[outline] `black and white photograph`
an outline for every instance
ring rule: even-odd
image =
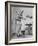
[[[30,8],[24,7],[26,8],[22,7],[24,8],[20,7],[11,7],[11,24],[10,22],[11,26],[11,37],[14,38],[25,38],[32,37],[32,33],[33,35],[32,30],[33,21],[32,10],[34,9]]]
[[[5,30],[6,28],[5,34],[6,32],[5,37],[5,39],[7,44],[10,44],[13,43],[11,44],[18,43],[16,44],[21,43],[30,43],[34,42],[34,44],[37,40],[36,36],[37,38],[36,34],[37,32],[36,25],[37,19],[36,21],[37,12],[36,14],[37,10],[37,4],[35,3],[29,3],[17,2],[18,3],[14,2],[6,2],[5,9],[6,10],[5,15],[6,15],[5,18],[6,16],[5,20],[6,19],[5,23],[6,21],[6,25],[5,28],[6,26]]]

